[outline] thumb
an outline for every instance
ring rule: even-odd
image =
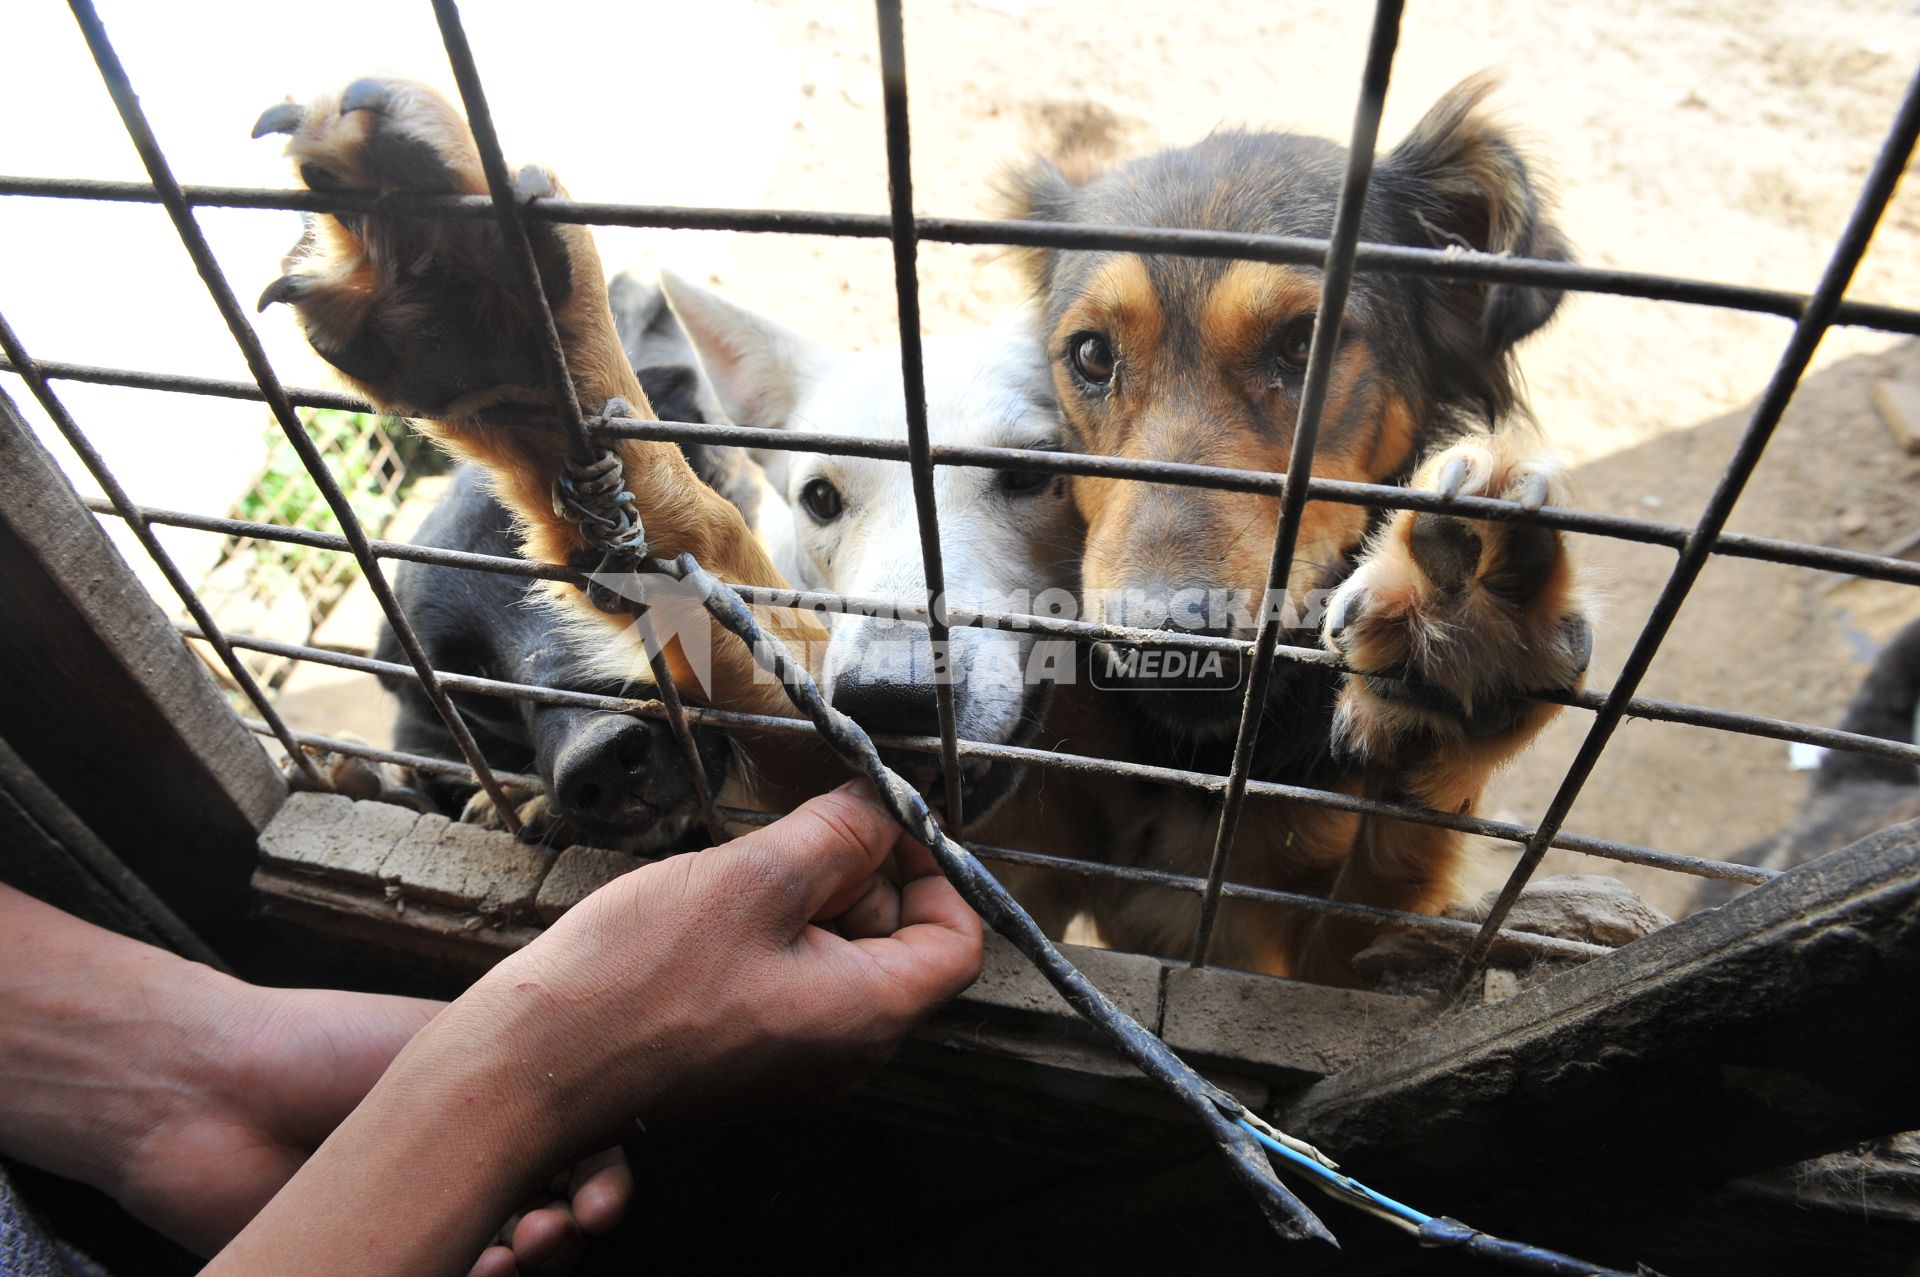
[[[865,887],[867,880],[884,865],[905,832],[874,798],[869,783],[861,779],[814,798],[773,824],[707,853],[706,858],[724,854],[728,869],[774,889],[761,893],[775,923],[786,934],[793,935],[815,918],[833,915],[836,900],[846,907]]]

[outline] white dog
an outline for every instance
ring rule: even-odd
[[[899,348],[841,353],[668,273],[661,284],[703,366],[724,416],[739,424],[875,440],[907,438]],[[763,511],[754,523],[782,569],[799,589],[925,606],[926,584],[912,480],[905,462],[826,453],[767,450],[756,454],[786,505],[791,535],[782,535]],[[933,472],[948,609],[954,614],[996,612],[1072,614],[1083,533],[1064,476],[941,465]],[[925,374],[929,430],[933,444],[1053,450],[1066,446],[1047,364],[1028,316],[1017,315],[987,331],[926,339]],[[874,732],[928,736],[937,732],[933,687],[936,674],[926,625],[885,614],[837,617],[821,672],[830,701]],[[1020,630],[955,628],[951,648],[958,734],[989,743],[1024,743],[1035,735],[1057,677],[1072,677],[1073,644]],[[971,824],[1007,795],[1017,776],[1014,768],[977,761],[966,768],[966,812]]]

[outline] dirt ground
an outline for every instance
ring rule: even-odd
[[[1382,137],[1398,138],[1445,87],[1486,67],[1505,79],[1499,102],[1557,188],[1560,222],[1585,262],[1807,291],[1817,278],[1920,53],[1920,11],[1910,4],[1711,0],[1578,6],[1466,0],[1413,6],[1404,24]],[[1176,8],[1134,0],[978,0],[907,5],[916,207],[929,215],[994,216],[994,173],[1040,144],[1063,111],[1110,113],[1128,151],[1186,142],[1225,122],[1346,136],[1370,7],[1342,1],[1277,6],[1244,0]],[[580,197],[885,211],[886,185],[871,7],[857,0],[805,5],[719,4],[682,36],[726,41],[739,58],[726,77],[701,79],[712,111],[635,107],[631,84],[586,80],[574,87],[589,102],[633,122],[635,156],[576,145],[544,148]],[[1573,463],[1582,505],[1685,523],[1696,518],[1789,334],[1785,320],[1588,295],[1568,299],[1553,327],[1522,350],[1533,405],[1553,446]],[[1825,723],[1834,722],[1879,643],[1920,609],[1920,594],[1764,564],[1719,559],[1706,572],[1642,690],[1649,695]],[[1871,405],[1881,377],[1920,378],[1920,346],[1870,332],[1831,333],[1732,522],[1735,530],[1876,550],[1920,528],[1920,460],[1901,454]],[[1575,807],[1568,828],[1682,852],[1722,856],[1791,819],[1806,784],[1783,744],[1661,724],[1628,723]],[[602,236],[610,267],[652,255],[825,340],[860,346],[888,340],[894,325],[890,256],[879,241],[624,232]],[[921,264],[926,329],[940,332],[988,322],[1022,299],[1022,284],[1005,251],[927,244]],[[1669,551],[1585,538],[1577,548],[1606,602],[1597,637],[1594,686],[1608,685],[1674,561]],[[1920,283],[1920,191],[1909,184],[1881,228],[1851,296],[1911,306]],[[1531,822],[1542,813],[1592,717],[1569,711],[1490,794],[1486,814]],[[1677,911],[1686,885],[1627,871],[1656,902]],[[511,69],[490,72],[498,107]],[[684,60],[658,59],[670,87]]]

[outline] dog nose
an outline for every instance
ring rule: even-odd
[[[907,680],[861,677],[857,671],[849,671],[836,680],[832,700],[835,707],[847,714],[868,731],[882,734],[926,736],[937,735],[939,731],[935,693],[931,684]]]
[[[693,789],[688,767],[664,724],[627,716],[605,715],[593,718],[562,745],[553,762],[553,796],[564,813],[593,819],[615,819],[629,812],[636,800],[661,811],[671,811],[691,799]]]

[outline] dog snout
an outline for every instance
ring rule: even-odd
[[[939,733],[935,693],[931,683],[874,676],[856,669],[844,672],[834,684],[833,704],[869,731],[887,735],[931,736]]]
[[[565,814],[595,822],[616,822],[641,816],[668,814],[693,800],[694,792],[689,767],[665,725],[650,720],[615,715],[596,718],[564,744],[553,761],[552,793]]]

